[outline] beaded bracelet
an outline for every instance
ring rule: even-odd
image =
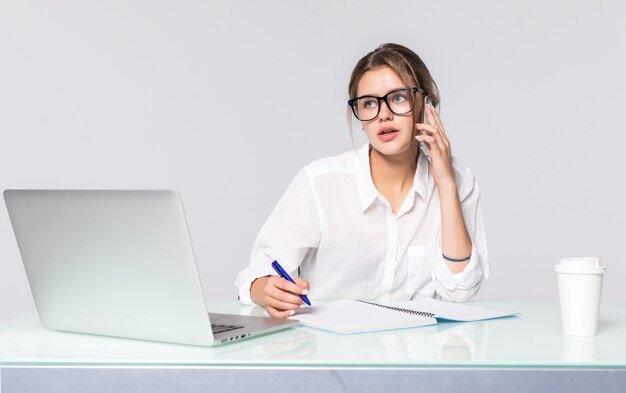
[[[442,253],[443,258],[448,261],[451,262],[464,262],[470,260],[471,256],[471,255],[465,258],[461,259],[455,259],[449,258]]]

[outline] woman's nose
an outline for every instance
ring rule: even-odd
[[[387,103],[383,100],[381,100],[380,107],[380,109],[378,117],[380,121],[389,120],[393,118],[393,114],[387,105]]]

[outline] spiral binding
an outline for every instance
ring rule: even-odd
[[[360,302],[388,309],[395,311],[416,315],[424,317],[433,318],[435,318],[435,314],[433,313],[418,311],[402,308],[385,305],[366,301],[362,300],[357,300]]]

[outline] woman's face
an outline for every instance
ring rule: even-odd
[[[369,141],[373,148],[384,156],[402,158],[409,155],[414,134],[414,128],[412,112],[401,115],[394,114],[383,100],[380,104],[380,111],[377,117],[371,120],[361,122]],[[399,75],[389,67],[384,67],[365,72],[359,82],[357,90],[357,97],[368,95],[381,97],[394,90],[403,89],[404,85]],[[391,96],[387,99],[391,101]],[[417,144],[413,144],[416,148]]]

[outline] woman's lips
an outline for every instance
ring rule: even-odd
[[[378,138],[382,141],[385,142],[393,140],[396,136],[397,136],[398,132],[397,130],[388,130],[390,131],[386,131],[383,133],[378,134]]]

